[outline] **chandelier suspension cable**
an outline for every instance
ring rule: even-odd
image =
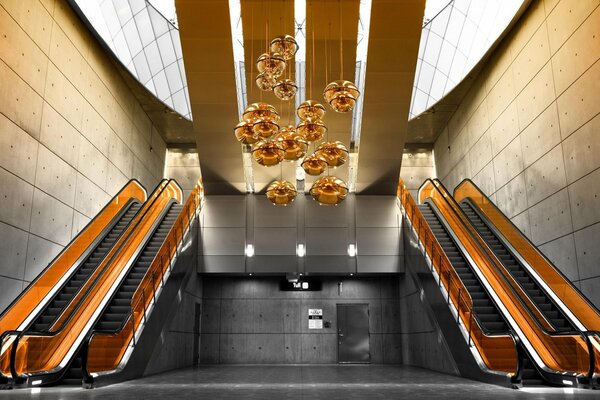
[[[251,36],[252,36],[254,32],[253,27],[253,6],[251,9],[251,24],[250,33],[251,31],[250,38],[250,50],[251,54],[250,59],[250,80],[254,79],[254,74],[253,72],[255,60],[254,55],[254,50],[253,41]],[[254,84],[250,84],[250,94],[251,96],[254,92]]]
[[[309,83],[310,96],[309,96],[312,100],[312,88],[314,79],[315,71],[315,44],[314,23],[312,20],[313,16],[312,7],[312,0],[311,0],[310,4],[311,6],[310,13],[311,21],[312,47],[311,68],[311,75]]]
[[[340,33],[340,80],[343,79],[343,42],[342,38],[343,34],[343,27],[342,8],[342,4],[341,0],[339,0],[339,13]]]
[[[331,30],[331,22],[329,22],[329,27],[328,36],[325,41],[325,62],[326,66],[325,71],[325,85],[327,85],[329,81],[329,71],[328,52],[329,54],[328,47]]]

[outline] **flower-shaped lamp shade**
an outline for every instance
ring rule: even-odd
[[[285,151],[284,160],[289,161],[295,161],[301,158],[306,154],[308,147],[308,143],[301,134],[297,133],[295,128],[291,125],[281,129],[279,134],[275,137],[275,141],[279,143]]]
[[[269,74],[265,72],[258,74],[255,79],[256,84],[259,89],[263,91],[271,91],[277,82],[276,78]]]
[[[286,67],[286,63],[283,57],[278,53],[264,53],[259,56],[256,64],[257,68],[260,73],[266,72],[276,78],[282,75]]]
[[[297,194],[297,190],[291,182],[283,180],[276,180],[270,184],[267,188],[266,193],[267,198],[275,205],[285,206],[291,203],[295,198]]]
[[[243,144],[253,144],[259,140],[259,135],[256,134],[253,129],[253,124],[243,121],[239,122],[234,129],[234,133],[237,140]]]
[[[344,113],[352,110],[353,109],[360,94],[357,88],[352,82],[343,80],[338,80],[327,85],[324,91],[324,98],[336,112]]]
[[[328,165],[327,161],[318,155],[313,154],[306,157],[301,165],[305,172],[309,175],[313,176],[317,176],[323,173],[327,169]]]
[[[293,58],[297,51],[299,47],[294,37],[290,35],[281,35],[283,36],[278,36],[273,39],[270,44],[270,49],[272,53],[277,53],[281,55],[285,60],[289,60]]]
[[[280,117],[276,110],[273,106],[266,103],[261,102],[259,103],[253,103],[248,106],[244,112],[242,119],[247,122],[253,123],[259,120],[265,120],[277,123],[279,121]]]
[[[267,139],[274,135],[278,133],[280,128],[278,124],[272,121],[264,119],[260,119],[253,123],[253,129],[254,133],[264,139]]]
[[[297,86],[293,80],[287,79],[279,81],[273,86],[273,91],[276,97],[282,100],[286,101],[291,99],[295,97],[297,90]]]
[[[326,142],[320,145],[315,152],[315,154],[320,156],[327,162],[329,167],[337,167],[343,165],[347,161],[349,153],[344,144],[338,141],[333,142]]]
[[[310,190],[310,193],[314,200],[318,201],[320,204],[329,205],[336,205],[342,202],[348,196],[348,189],[344,181],[334,176],[325,176],[316,180]]]
[[[297,128],[297,132],[303,135],[307,142],[311,143],[318,140],[322,139],[327,131],[325,124],[319,119],[313,120],[307,120],[303,121],[299,124]]]
[[[258,142],[252,149],[252,154],[256,162],[261,165],[266,167],[277,165],[283,160],[284,155],[284,151],[280,144],[272,141],[263,141]]]
[[[297,114],[300,119],[304,121],[309,120],[322,120],[325,114],[325,107],[321,104],[313,100],[309,100],[300,104],[297,110]]]

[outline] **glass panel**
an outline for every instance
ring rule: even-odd
[[[144,50],[146,54],[146,58],[149,65],[152,76],[156,75],[156,74],[163,69],[163,66],[159,51],[156,42],[151,42]]]
[[[135,20],[137,27],[139,33],[141,38],[142,44],[145,48],[149,44],[154,41],[155,37],[147,10],[144,9],[135,15]]]
[[[418,86],[419,89],[426,93],[430,91],[431,82],[432,82],[435,71],[434,67],[426,62],[422,62],[421,69],[419,77]]]
[[[142,49],[142,45],[140,37],[134,20],[130,20],[123,28],[123,32],[127,41],[130,51],[131,55],[134,56],[138,54]]]
[[[168,32],[169,28],[169,24],[162,15],[152,8],[148,8],[148,13],[149,13],[155,37],[159,37]]]
[[[170,96],[170,92],[169,88],[164,71],[160,70],[157,74],[153,76],[153,79],[156,91],[157,96],[160,100],[164,101]]]
[[[119,31],[115,37],[114,36],[113,42],[115,46],[115,51],[119,59],[122,63],[127,64],[132,61],[132,57],[128,47],[124,36],[123,31]]]
[[[146,56],[144,52],[139,52],[133,59],[136,69],[138,74],[137,77],[140,82],[145,83],[151,79],[151,74],[148,63],[146,59]]]
[[[439,36],[433,32],[430,32],[428,38],[427,45],[424,56],[424,61],[434,66],[436,65],[440,54],[440,49],[442,45],[443,39]]]
[[[179,70],[178,63],[174,62],[165,69],[165,71],[170,90],[171,92],[180,91],[183,87],[183,82]]]
[[[133,16],[131,9],[129,5],[128,1],[117,0],[113,0],[113,5],[118,17],[121,26],[125,25]]]
[[[120,29],[121,29],[121,25],[113,6],[112,1],[108,0],[101,4],[101,10],[107,27],[110,34],[110,39],[115,36]]]
[[[185,114],[189,112],[185,97],[184,90],[181,90],[172,95],[174,109]]]
[[[171,64],[177,60],[176,56],[171,38],[171,35],[167,33],[159,37],[158,37],[157,41],[159,50],[163,63],[163,65],[167,66]]]
[[[441,49],[440,54],[436,68],[445,75],[447,76],[449,75],[453,59],[456,48],[448,43],[444,43]]]

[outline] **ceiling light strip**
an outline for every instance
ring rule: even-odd
[[[358,172],[358,165],[359,147],[361,132],[363,104],[365,96],[365,84],[367,60],[371,13],[371,0],[360,0],[356,55],[355,83],[359,91],[362,95],[358,98],[356,106],[353,111],[351,132],[350,145],[349,175],[348,186],[350,192],[355,192]]]
[[[298,50],[295,55],[295,65],[296,83],[298,87],[295,100],[296,102],[296,110],[306,99],[306,25],[307,5],[306,0],[294,0],[294,34],[296,42],[298,45]],[[305,174],[304,170],[301,166],[301,159],[296,164],[296,172],[297,190],[304,191],[304,186]],[[300,122],[299,117],[296,114],[295,120],[297,126]]]
[[[296,42],[298,45],[298,50],[295,55],[296,83],[298,88],[296,95],[296,110],[301,103],[305,101],[306,92],[306,0],[294,0],[294,34]],[[300,122],[296,115],[296,123]]]
[[[243,30],[240,0],[229,0],[230,24],[231,29],[236,91],[239,118],[241,121],[243,113],[247,106],[247,89],[245,75],[245,66],[244,45]],[[246,192],[249,193],[254,193],[254,183],[252,165],[252,158],[250,157],[251,147],[247,145],[241,145]]]

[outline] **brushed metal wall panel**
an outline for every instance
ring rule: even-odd
[[[295,255],[291,256],[279,255],[255,255],[254,257],[246,259],[246,272],[250,273],[267,274],[282,274],[299,272],[298,267],[297,258]]]
[[[214,256],[198,255],[198,273],[243,273],[245,270],[245,256]]]
[[[348,237],[347,228],[334,228],[332,227],[312,228],[306,227],[306,254],[309,256],[322,256],[347,255]]]
[[[245,227],[246,209],[246,200],[244,196],[207,196],[205,205],[202,214],[202,221],[201,225],[204,227]]]
[[[205,256],[225,256],[244,255],[246,237],[244,228],[206,227],[201,228],[201,233],[199,243],[199,254]]]
[[[347,215],[349,204],[348,202],[344,202],[337,206],[331,206],[321,205],[311,199],[309,197],[305,203],[305,225],[307,228],[312,227],[344,227],[348,226]]]
[[[395,196],[355,196],[356,210],[356,227],[398,227],[400,212],[397,204],[397,200]]]
[[[394,256],[403,254],[403,248],[400,236],[400,228],[357,228],[356,232],[357,242],[357,254],[364,256],[379,256],[390,255]]]
[[[255,254],[259,256],[262,255],[271,255],[275,256],[286,255],[296,255],[297,232],[295,227],[287,228],[276,228],[272,227],[266,228],[255,227],[254,232],[254,236]]]
[[[400,273],[404,272],[404,260],[403,256],[367,256],[357,255],[357,273]]]
[[[254,226],[258,228],[261,227],[296,227],[297,223],[296,218],[297,209],[297,204],[296,202],[284,207],[275,206],[265,199],[261,198],[255,202],[254,215]]]

